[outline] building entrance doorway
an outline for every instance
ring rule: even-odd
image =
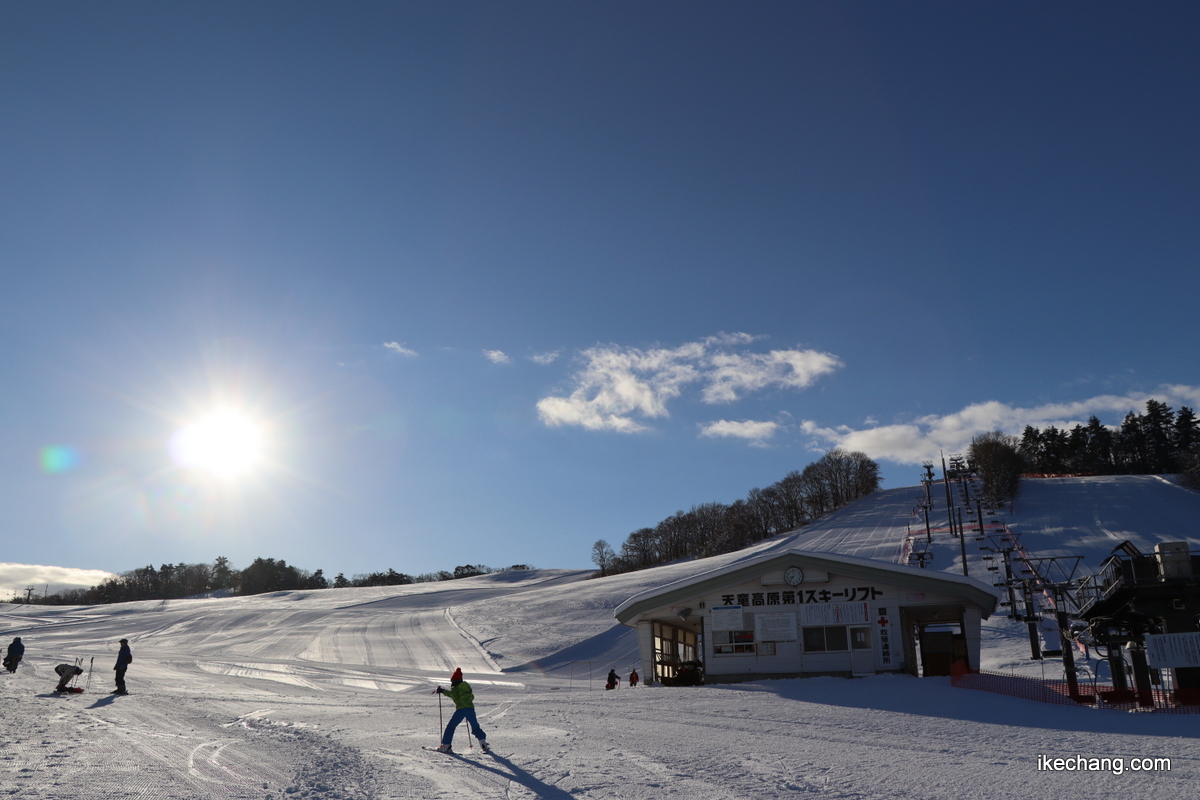
[[[868,626],[849,627],[851,654],[852,675],[857,676],[875,674],[875,655],[872,637],[872,629]]]

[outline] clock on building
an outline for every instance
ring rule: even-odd
[[[803,582],[804,578],[803,571],[797,567],[790,567],[783,572],[784,581],[791,586],[796,586]]]

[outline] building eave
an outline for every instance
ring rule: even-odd
[[[619,605],[615,611],[616,620],[626,625],[634,625],[639,616],[666,607],[676,606],[700,596],[718,592],[724,587],[748,582],[766,572],[785,569],[791,566],[866,579],[920,592],[957,595],[980,607],[984,620],[994,612],[999,598],[992,587],[972,578],[831,553],[788,550],[753,557],[724,566],[635,595]]]

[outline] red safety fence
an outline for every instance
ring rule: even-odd
[[[1116,692],[1111,685],[1094,683],[1087,680],[1078,681],[1078,693],[1072,698],[1068,682],[1064,679],[1047,679],[986,671],[970,672],[955,670],[951,682],[954,687],[989,692],[1047,703],[1072,706],[1085,705],[1097,708],[1127,711],[1136,710],[1153,711],[1159,713],[1200,714],[1200,704],[1194,696],[1181,698],[1194,702],[1179,702],[1181,693],[1170,689],[1169,672],[1162,675],[1163,682],[1151,691],[1153,706],[1142,709],[1133,691]],[[1190,690],[1181,690],[1185,694],[1192,695]]]

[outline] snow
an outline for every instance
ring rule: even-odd
[[[776,538],[741,553],[598,580],[566,569],[511,572],[442,583],[84,607],[0,606],[0,645],[20,634],[29,649],[17,674],[0,673],[0,709],[6,734],[0,745],[0,796],[62,800],[102,798],[667,798],[955,798],[1054,796],[1192,798],[1200,775],[1200,738],[1195,716],[1127,713],[1058,706],[954,688],[944,679],[887,675],[855,679],[817,678],[683,688],[601,689],[607,669],[640,667],[633,632],[615,623],[614,608],[640,592],[775,550],[793,547],[895,559],[917,488],[883,492],[796,534]],[[1031,482],[1008,520],[1041,548],[1082,549],[1093,565],[1123,538],[1149,549],[1156,540],[1184,538],[1176,522],[1200,517],[1200,496],[1159,481],[1125,478]],[[458,757],[430,752],[450,705],[430,691],[460,666],[475,690],[480,722],[496,752],[488,756],[469,746],[464,725],[454,739]],[[1023,627],[994,616],[985,632],[985,666],[1054,671],[1055,662],[1029,664]],[[55,663],[95,658],[87,693],[71,696],[53,694]],[[1123,772],[1039,770],[1039,756],[1066,757],[1120,758]],[[121,637],[131,639],[130,696],[107,695]],[[958,573],[957,546],[938,545],[934,567]],[[1131,758],[1170,758],[1170,771],[1133,771]]]

